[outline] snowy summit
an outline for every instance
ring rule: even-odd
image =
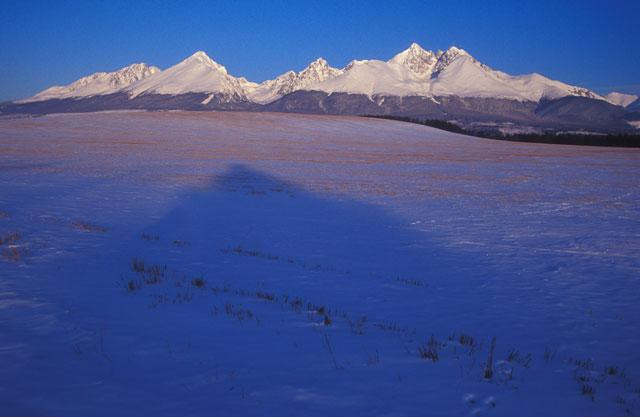
[[[179,63],[161,72],[138,83],[129,86],[126,90],[132,98],[145,93],[151,93],[175,95],[194,92],[213,93],[221,93],[230,97],[244,97],[244,91],[239,80],[228,74],[226,68],[213,60],[204,51],[198,51],[191,56]]]

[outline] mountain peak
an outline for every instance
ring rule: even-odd
[[[213,60],[203,51],[198,51],[177,64],[149,78],[136,83],[126,89],[131,99],[143,94],[156,94],[173,95],[189,93],[205,93],[222,95],[232,100],[238,100],[247,99],[244,95],[244,88],[252,86],[250,82],[231,76],[224,67]]]
[[[191,58],[205,60],[209,60],[211,59],[204,51],[201,50],[197,51],[189,57]]]
[[[640,98],[636,95],[622,93],[616,92],[612,92],[604,96],[606,100],[612,104],[617,105],[623,107],[627,107],[639,99]]]
[[[423,48],[417,43],[415,42],[412,42],[409,47],[408,50],[412,51],[413,52],[428,52]]]
[[[469,53],[462,49],[455,46],[451,46],[447,51],[438,53],[436,62],[433,69],[432,78],[437,77],[439,73],[445,69],[451,64],[459,57],[463,56],[471,58],[475,63],[475,60]],[[485,69],[489,69],[489,68],[481,64]]]
[[[323,58],[319,57],[308,65],[304,70],[297,74],[299,80],[304,84],[311,82],[320,82],[326,79],[334,77],[340,74],[341,70],[329,66],[328,62]]]
[[[321,81],[325,79],[339,74],[341,70],[331,67],[325,59],[320,57],[310,63],[307,67],[298,73],[298,76],[302,78],[307,78],[311,77],[316,81]]]
[[[294,91],[300,90],[310,86],[315,85],[327,80],[332,79],[343,73],[343,70],[331,67],[324,58],[319,57],[301,71],[297,73],[293,71],[287,71],[274,79],[265,81],[254,88],[248,90],[249,96],[258,102],[268,102]]]
[[[322,57],[318,57],[317,59],[312,62],[311,62],[309,66],[328,66],[328,62],[323,58]]]
[[[391,63],[401,65],[406,67],[418,76],[425,76],[431,72],[437,60],[436,55],[431,51],[427,51],[414,41],[407,49],[397,54],[392,59],[387,62]]]
[[[220,64],[219,64],[212,59],[203,51],[199,50],[181,62],[180,64],[186,65],[191,64],[201,64],[206,66],[217,70],[227,74],[226,68]]]
[[[458,55],[470,55],[465,50],[456,46],[452,46],[444,53],[448,53]]]
[[[401,61],[409,57],[415,57],[436,56],[432,51],[426,50],[417,43],[413,41],[409,47],[396,55],[389,61]]]

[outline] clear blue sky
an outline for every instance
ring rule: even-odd
[[[96,71],[111,71],[135,62],[146,62],[166,69],[197,50],[204,50],[215,60],[227,67],[231,74],[260,82],[290,69],[300,70],[318,56],[324,57],[334,66],[341,67],[354,58],[388,59],[414,41],[429,49],[445,49],[452,45],[460,46],[489,66],[514,74],[536,72],[564,81],[606,92],[611,89],[640,93],[640,1],[601,0],[564,1],[560,0],[518,1],[348,1],[192,1],[188,2],[168,1],[4,1],[0,9],[0,100],[25,97],[54,84],[65,84]]]

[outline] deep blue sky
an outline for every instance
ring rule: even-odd
[[[460,46],[489,66],[511,73],[538,72],[556,79],[606,92],[612,89],[640,93],[640,1],[602,0],[563,1],[559,0],[519,1],[352,1],[227,1],[155,2],[114,0],[101,2],[83,1],[4,1],[0,9],[0,100],[25,97],[54,84],[65,84],[96,71],[111,71],[135,62],[146,62],[166,69],[197,50],[204,50],[215,60],[227,67],[231,74],[259,81],[273,77],[289,69],[299,70],[318,56],[325,57],[334,66],[341,67],[354,58],[388,59],[414,41],[429,49],[445,49],[452,45]]]

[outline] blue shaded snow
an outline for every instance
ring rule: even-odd
[[[640,310],[638,299],[640,188],[637,178],[640,156],[636,151],[496,142],[470,138],[404,123],[353,118],[241,113],[113,113],[0,120],[0,237],[15,236],[0,245],[0,403],[7,416],[170,416],[481,415],[504,416],[575,415],[635,415],[639,412]],[[497,341],[490,365],[491,340]]]

